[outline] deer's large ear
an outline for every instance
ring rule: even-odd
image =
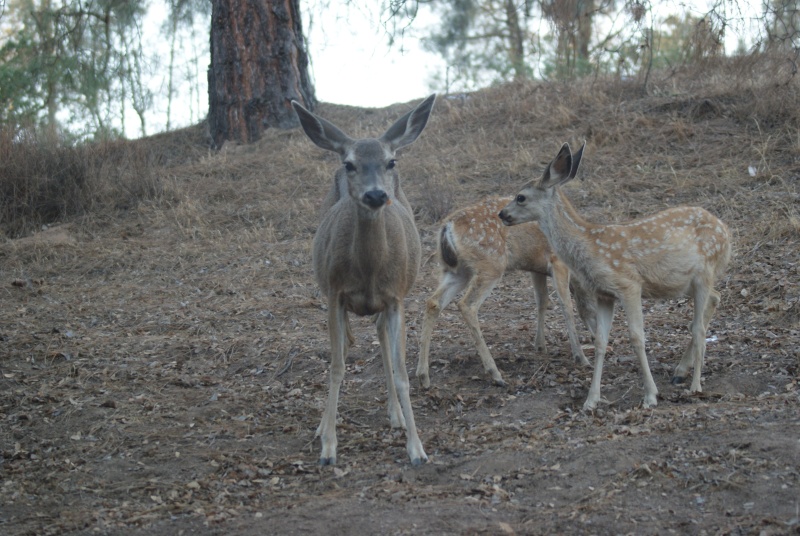
[[[393,150],[397,150],[414,142],[426,126],[429,117],[437,94],[432,94],[423,101],[415,108],[397,120],[381,137],[381,141],[388,143]]]
[[[568,143],[564,143],[556,156],[550,163],[545,170],[539,184],[540,188],[551,188],[565,183],[572,179],[577,171],[581,155],[582,157],[583,146],[577,155],[577,159],[573,158],[570,148]]]
[[[585,139],[580,149],[576,153],[572,155],[572,163],[571,170],[569,176],[569,180],[573,179],[576,175],[581,162],[583,152],[586,146],[586,142]]]
[[[348,147],[353,141],[350,137],[345,134],[337,127],[328,121],[313,114],[296,101],[291,102],[294,109],[297,114],[303,129],[309,138],[318,146],[324,149],[333,151],[343,155]]]

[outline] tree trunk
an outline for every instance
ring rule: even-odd
[[[228,139],[246,143],[258,140],[264,130],[271,127],[290,128],[300,125],[289,100],[297,100],[311,110],[315,104],[314,90],[308,72],[308,60],[300,18],[299,0],[213,0],[211,30],[211,62],[208,72],[209,104],[209,126],[214,145],[218,148]]]
[[[509,34],[510,56],[511,61],[514,72],[514,81],[526,79],[524,39],[515,2],[512,0],[506,0],[505,4],[506,14],[506,23]]]
[[[596,9],[595,6],[595,0],[583,0],[579,5],[579,10],[577,14],[578,40],[576,51],[578,60],[581,60],[587,64],[589,63],[589,45],[591,41],[593,30],[593,22]]]

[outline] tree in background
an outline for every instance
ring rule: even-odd
[[[291,99],[301,102],[309,109],[316,105],[313,86],[308,71],[308,60],[300,17],[299,0],[213,0],[211,31],[211,62],[208,72],[209,100],[209,128],[214,145],[219,148],[227,139],[247,143],[259,139],[263,131],[270,127],[287,128],[297,126],[299,122],[290,104]]]
[[[765,0],[764,4],[765,14],[764,20],[767,37],[766,47],[777,47],[794,52],[795,55],[800,54],[800,0]]]
[[[173,105],[179,83],[177,79],[178,73],[178,53],[184,59],[188,58],[188,63],[184,64],[184,78],[188,80],[195,79],[188,86],[193,97],[199,97],[196,91],[200,77],[199,66],[199,57],[208,49],[187,51],[184,46],[196,44],[198,40],[195,34],[196,22],[200,20],[210,20],[211,4],[206,0],[168,0],[169,12],[163,27],[163,34],[169,36],[169,56],[167,74],[167,90],[166,129],[171,130]],[[183,40],[182,29],[188,30],[189,35]],[[196,98],[188,98],[190,106],[195,105]],[[186,98],[180,100],[186,103]]]
[[[441,19],[441,25],[424,40],[425,48],[442,56],[447,63],[448,69],[442,82],[448,91],[453,86],[469,89],[483,86],[495,82],[525,79],[532,77],[531,57],[535,52],[536,33],[531,30],[534,4],[534,0],[466,0],[440,1],[436,0],[430,5]]]
[[[556,46],[551,71],[556,77],[561,79],[591,72],[590,57],[593,34],[594,15],[598,12],[595,0],[540,0],[543,15],[550,21],[554,29]],[[605,1],[606,7],[611,6]]]
[[[626,78],[637,76],[646,87],[653,66],[676,65],[677,60],[688,63],[723,53],[723,37],[730,20],[727,9],[742,15],[738,0],[720,0],[701,16],[690,14],[656,14],[656,7],[666,4],[644,0],[430,0],[429,5],[441,17],[442,25],[432,30],[426,42],[428,49],[441,54],[448,66],[442,83],[448,90],[471,90],[493,83],[532,77],[563,80],[592,73],[614,73]],[[797,4],[799,0],[772,0]],[[789,13],[785,7],[780,13]]]
[[[138,50],[127,37],[140,22],[144,13],[145,1],[123,0],[85,0],[81,2],[59,2],[52,0],[17,0],[7,4],[3,24],[16,31],[3,41],[0,50],[0,121],[5,124],[25,124],[86,131],[106,136],[120,134],[113,120],[129,96],[144,105],[149,97],[144,89],[130,80],[141,70],[136,67]]]
[[[445,77],[447,86],[460,85],[466,88],[478,87],[491,83],[532,78],[540,70],[544,76],[563,78],[591,72],[590,57],[592,50],[595,15],[603,10],[609,10],[612,3],[593,0],[432,0],[431,7],[442,19],[442,26],[432,31],[426,41],[426,47],[442,56],[448,64],[448,71]],[[547,34],[542,27],[542,20],[550,23],[553,33]]]
[[[723,51],[724,23],[712,13],[700,17],[686,13],[679,15],[670,14],[659,20],[641,3],[637,1],[627,6],[630,23],[629,36],[619,40],[619,45],[614,48],[607,48],[604,55],[599,56],[600,68],[608,72],[613,72],[623,78],[640,77],[645,86],[652,69],[669,69],[720,55]]]

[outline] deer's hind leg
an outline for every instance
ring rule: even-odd
[[[392,360],[392,350],[386,323],[386,312],[378,313],[376,324],[380,347],[381,356],[386,380],[387,392],[387,408],[391,428],[406,428],[406,422],[398,398],[395,379],[396,374]]]
[[[710,286],[708,291],[694,289],[694,306],[693,321],[689,326],[692,336],[690,343],[683,355],[681,360],[674,373],[670,383],[679,384],[685,381],[690,368],[694,367],[692,383],[690,388],[691,392],[702,392],[701,381],[701,374],[704,361],[706,343],[705,339],[710,322],[715,312],[720,299],[719,293]],[[703,311],[702,320],[698,313],[701,309]],[[698,322],[702,322],[702,326],[696,326]]]
[[[441,313],[453,300],[458,293],[466,286],[468,278],[465,274],[449,271],[442,273],[439,285],[433,295],[427,300],[423,321],[423,325],[420,343],[420,354],[416,371],[416,376],[422,388],[430,388],[429,365],[430,347],[434,325]]]
[[[458,307],[472,335],[485,371],[490,374],[494,383],[499,386],[506,385],[486,344],[479,323],[477,313],[481,306],[503,275],[502,271],[491,273],[487,271],[475,275],[467,287],[463,297],[458,303]]]
[[[601,400],[601,394],[602,372],[605,354],[614,313],[614,301],[605,297],[598,297],[596,311],[595,352],[595,362],[591,385],[583,409],[589,411],[596,409],[597,405]]]
[[[644,392],[643,407],[648,408],[656,407],[658,391],[651,373],[645,349],[645,342],[644,323],[640,288],[628,290],[621,298],[627,319],[631,344],[638,359],[640,371],[642,375]]]

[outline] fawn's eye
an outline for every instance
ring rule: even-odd
[[[516,202],[519,204],[523,204],[526,200],[526,198],[524,195],[520,194],[518,194],[516,198]]]
[[[356,171],[356,167],[355,166],[352,162],[346,161],[344,164],[345,168],[347,172],[352,172]]]
[[[396,164],[396,160],[393,159],[389,161],[386,166],[387,169],[392,169],[394,168]]]

